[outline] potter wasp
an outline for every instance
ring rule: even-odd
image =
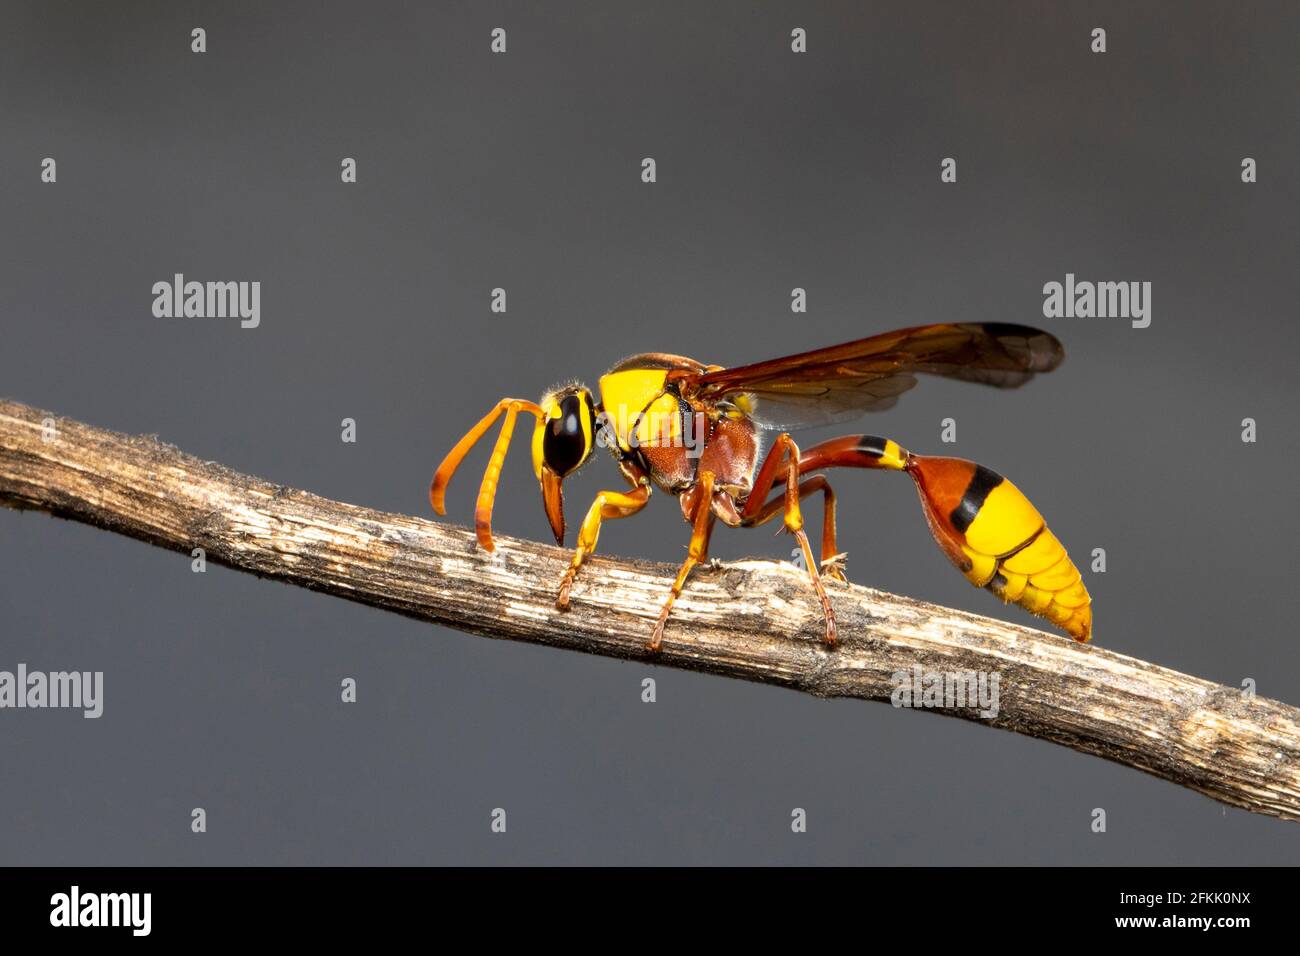
[[[1076,567],[1034,506],[1013,483],[984,466],[960,459],[912,454],[892,440],[863,434],[835,438],[801,450],[789,432],[799,427],[840,421],[891,407],[922,373],[1012,389],[1059,365],[1065,353],[1056,337],[1033,328],[997,322],[916,326],[774,360],[728,368],[666,353],[639,354],[617,364],[599,380],[600,402],[583,384],[568,384],[546,393],[539,403],[505,398],[460,440],[438,467],[429,490],[432,507],[442,515],[448,482],[470,448],[504,416],[480,489],[474,517],[480,547],[492,551],[491,516],[499,477],[518,414],[533,415],[532,455],[546,513],[558,545],[565,537],[562,481],[588,461],[598,443],[608,445],[628,488],[599,492],[582,521],[573,558],[558,587],[557,608],[567,611],[576,577],[596,545],[603,520],[632,516],[646,506],[654,486],[677,497],[691,532],[688,554],[663,604],[648,647],[658,650],[673,605],[693,569],[705,559],[716,520],[733,527],[756,527],[780,516],[802,551],[808,576],[824,613],[826,644],[836,643],[835,617],[822,576],[844,581],[843,558],[836,546],[836,498],[824,470],[841,467],[903,471],[914,481],[928,527],[942,551],[970,582],[1047,619],[1082,643],[1091,637],[1090,598]],[[824,502],[820,562],[814,559],[801,510],[801,499],[820,493]],[[761,457],[762,439],[771,436],[770,449]]]

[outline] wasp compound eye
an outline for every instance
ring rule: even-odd
[[[591,425],[592,417],[590,403],[584,401],[580,392],[562,397],[558,403],[559,416],[551,419],[545,424],[542,445],[544,460],[548,467],[559,476],[565,476],[581,465],[589,454],[593,438]]]

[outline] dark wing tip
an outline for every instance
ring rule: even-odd
[[[1021,368],[1028,372],[1039,373],[1052,371],[1060,365],[1065,355],[1063,345],[1053,334],[1037,328],[1013,323],[992,322],[973,325],[998,342],[1005,351],[1016,359]]]

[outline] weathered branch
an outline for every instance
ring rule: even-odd
[[[896,672],[998,674],[997,716],[985,720],[971,707],[943,711],[1061,744],[1138,768],[1237,807],[1300,820],[1300,712],[1296,708],[1040,631],[864,588],[828,582],[840,626],[841,646],[824,649],[820,611],[803,574],[786,563],[747,561],[699,571],[678,603],[655,663],[776,684],[820,695],[890,700]],[[72,421],[14,402],[0,401],[0,505],[47,511],[186,553],[202,547],[211,561],[480,635],[533,642],[615,657],[646,658],[645,644],[675,569],[650,562],[597,557],[577,580],[572,610],[562,615],[553,606],[555,588],[569,557],[558,548],[499,536],[496,556],[478,550],[472,532],[460,527],[344,504],[244,475],[189,455],[152,437],[132,437]]]

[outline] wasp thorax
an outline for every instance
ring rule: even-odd
[[[568,386],[544,397],[542,403],[545,419],[540,425],[542,462],[557,476],[563,477],[580,467],[590,455],[594,443],[596,430],[596,413],[591,392],[583,386]]]

